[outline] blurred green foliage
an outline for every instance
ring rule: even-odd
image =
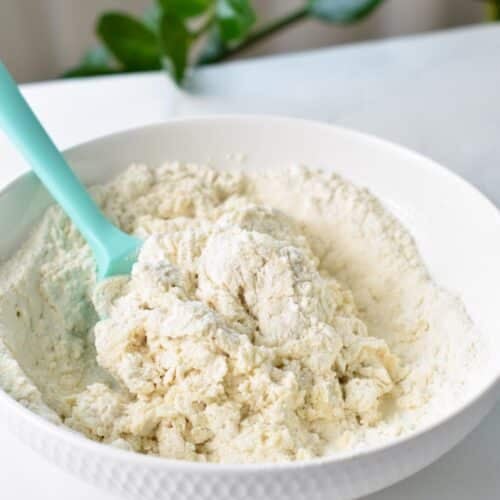
[[[206,64],[220,61],[258,41],[307,18],[316,18],[325,22],[340,24],[349,24],[362,20],[377,8],[385,0],[308,0],[299,8],[267,24],[256,27],[256,15],[250,0],[157,0],[139,19],[124,12],[105,12],[98,18],[95,31],[102,45],[87,52],[78,66],[65,73],[66,77],[94,76],[117,73],[156,70],[164,67],[179,86],[184,81],[188,68],[192,65]]]
[[[496,21],[500,21],[500,0],[489,0],[488,5],[487,13],[488,17],[489,20]]]

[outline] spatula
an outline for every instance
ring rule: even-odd
[[[101,278],[130,273],[142,243],[139,239],[126,234],[113,225],[102,213],[56,147],[21,94],[14,80],[4,65],[0,61],[0,126],[28,161],[36,175],[74,223],[92,249],[96,260],[98,275]]]

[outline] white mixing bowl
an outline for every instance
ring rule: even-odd
[[[500,257],[500,215],[496,208],[470,185],[428,159],[383,141],[328,125],[282,118],[244,116],[186,119],[116,134],[75,147],[65,152],[69,162],[87,184],[108,181],[130,163],[136,161],[157,165],[166,159],[191,160],[230,169],[242,153],[244,168],[266,168],[293,163],[301,163],[337,172],[356,183],[372,190],[410,229],[433,276],[443,286],[459,294],[482,335],[493,360],[482,367],[476,393],[461,407],[445,418],[411,435],[362,452],[308,462],[273,465],[224,465],[181,462],[131,453],[93,442],[69,430],[52,424],[32,413],[0,391],[0,405],[5,408],[11,428],[23,441],[62,468],[94,484],[125,497],[146,500],[174,499],[178,500],[301,499],[347,499],[367,494],[407,477],[432,462],[455,445],[478,424],[495,403],[500,391],[500,320],[499,309]],[[0,192],[0,261],[12,254],[51,201],[34,176],[30,174],[19,178]]]

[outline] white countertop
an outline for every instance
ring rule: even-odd
[[[24,93],[59,146],[64,148],[106,133],[165,120],[173,116],[209,112],[269,112],[325,120],[369,132],[405,145],[433,158],[466,178],[500,206],[500,24],[371,43],[367,43],[278,57],[271,57],[203,69],[197,77],[199,98],[175,97],[164,75],[157,73],[32,84],[23,86]],[[407,480],[367,498],[371,500],[410,500],[438,498],[442,500],[497,500],[500,489],[500,404],[470,436],[436,463]],[[88,500],[110,500],[114,498],[67,475],[44,461],[8,434],[0,413],[0,498],[7,500]],[[27,167],[4,137],[0,135],[0,187]]]

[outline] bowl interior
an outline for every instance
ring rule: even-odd
[[[243,117],[222,117],[180,120],[117,134],[75,147],[66,153],[69,162],[85,183],[92,184],[109,180],[133,162],[143,162],[155,166],[166,160],[184,160],[226,168],[264,169],[291,164],[301,164],[334,171],[357,184],[370,188],[410,230],[431,273],[438,283],[461,297],[493,356],[493,360],[485,368],[478,391],[498,376],[500,364],[500,321],[497,290],[500,277],[500,216],[496,208],[471,186],[431,161],[409,151],[371,137],[330,126],[298,120],[249,116]],[[50,202],[50,197],[34,176],[30,174],[20,178],[0,193],[0,261],[11,255],[23,240]]]

